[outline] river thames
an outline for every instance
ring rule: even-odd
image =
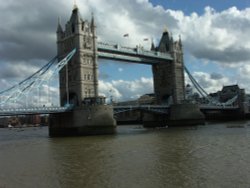
[[[57,138],[48,138],[48,127],[36,128],[28,128],[0,129],[0,188],[83,188],[173,188],[177,187],[198,188],[220,188],[249,187],[250,183],[250,121],[237,121],[225,123],[208,123],[203,126],[154,129],[144,129],[141,125],[129,126],[119,126],[115,135]]]

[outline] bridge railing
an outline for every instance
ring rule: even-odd
[[[42,107],[24,108],[16,108],[4,109],[0,109],[0,116],[17,115],[34,114],[46,114],[55,113],[66,112],[72,110],[72,107],[68,107],[68,106],[66,107]]]
[[[130,109],[137,108],[145,108],[149,109],[154,108],[167,108],[170,106],[168,105],[143,105],[137,104],[139,105],[116,105],[118,106],[114,105],[113,107],[114,109],[123,108],[132,108]]]
[[[224,109],[229,109],[227,110],[233,109],[237,109],[240,107],[238,105],[234,106],[229,106],[221,105],[217,105],[205,104],[201,104],[199,105],[200,109],[208,109],[206,110],[213,109],[217,110]]]
[[[113,106],[114,110],[114,114],[117,114],[122,113],[128,111],[137,110],[141,110],[150,111],[155,113],[166,114],[168,113],[169,105],[141,105],[137,104],[139,105],[127,105],[117,106]]]

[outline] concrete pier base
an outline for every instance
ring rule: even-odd
[[[54,114],[50,116],[49,131],[49,136],[53,137],[66,136],[73,136],[90,135],[113,134],[116,132],[116,122],[113,117],[113,110],[112,106],[104,105],[86,105],[75,109],[71,112],[67,112],[58,114]]]
[[[167,120],[167,125],[172,126],[178,126],[195,125],[205,124],[205,118],[204,114],[200,111],[199,106],[195,104],[191,104],[187,103],[188,104],[177,104],[170,106],[170,114],[168,122]]]

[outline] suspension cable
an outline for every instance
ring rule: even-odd
[[[221,105],[231,105],[238,99],[238,95],[235,95],[235,96],[224,103],[222,103],[218,101],[216,101],[211,97],[209,95],[200,85],[195,79],[187,68],[188,67],[184,66],[184,69],[188,76],[190,80],[196,89],[202,97],[206,98],[210,103],[215,103]]]
[[[7,95],[6,99],[1,100],[0,102],[1,106],[2,104],[6,104],[8,101],[13,100],[15,101],[25,94],[29,93],[33,88],[38,88],[47,80],[48,80],[57,73],[65,66],[75,53],[77,49],[74,49],[68,54],[61,61],[57,63],[57,56],[55,57],[40,69],[33,74],[17,84],[5,90],[0,92],[0,95],[8,94]]]

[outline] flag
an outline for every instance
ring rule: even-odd
[[[122,36],[124,37],[129,37],[129,34],[127,33]]]

